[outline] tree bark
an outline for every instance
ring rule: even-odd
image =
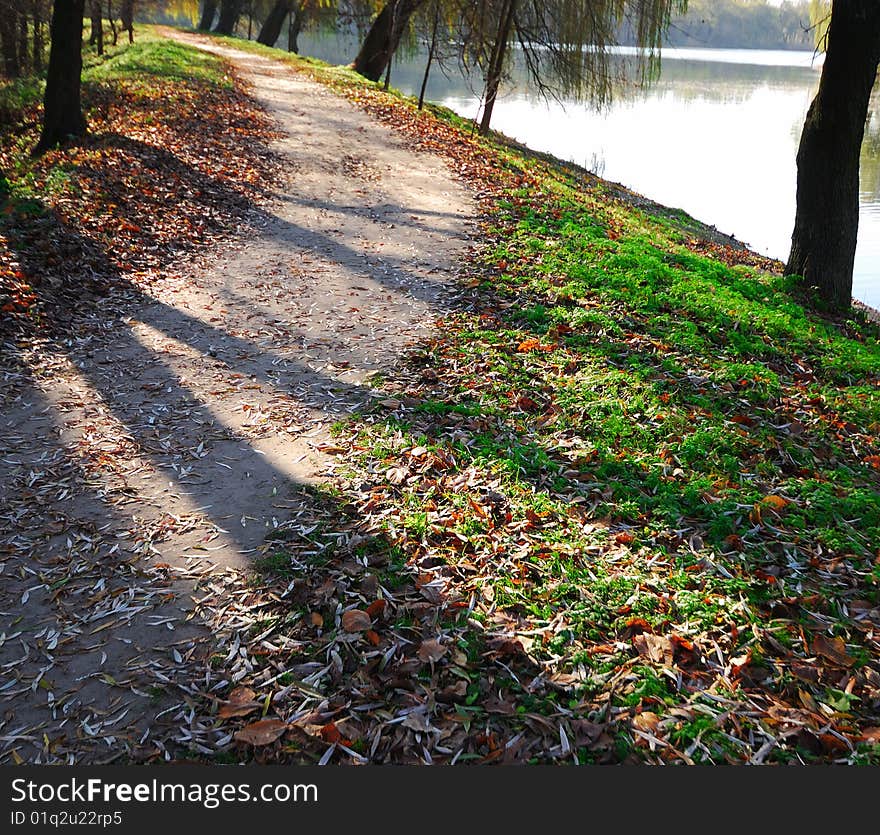
[[[99,56],[104,54],[102,7],[101,0],[90,0],[90,18],[91,24],[90,45],[95,45]]]
[[[17,16],[7,9],[0,14],[0,51],[2,51],[4,74],[9,78],[16,78],[20,76],[21,70],[17,40]]]
[[[382,76],[397,48],[412,15],[427,0],[389,0],[373,22],[353,65],[355,71],[372,81],[378,81]]]
[[[291,0],[276,0],[264,22],[257,37],[257,41],[262,44],[273,47],[280,37],[284,22],[287,16],[291,11]]]
[[[806,117],[797,156],[797,210],[786,274],[801,276],[807,287],[814,288],[820,299],[835,309],[849,308],[852,300],[852,276],[857,239],[859,208],[859,162],[870,95],[880,61],[880,4],[873,0],[834,0],[824,63],[819,88]]]
[[[418,110],[422,110],[424,105],[425,96],[431,69],[436,50],[436,45],[441,12],[439,0],[435,0],[435,11],[432,29],[431,40],[419,96],[418,105]]]
[[[217,0],[204,0],[204,4],[202,10],[202,14],[197,28],[201,31],[210,31],[215,19],[217,10]]]
[[[305,18],[305,3],[301,1],[298,2],[294,1],[291,11],[288,28],[288,52],[299,54],[298,38]]]
[[[499,27],[487,71],[484,109],[480,125],[479,133],[484,136],[488,134],[492,116],[504,67],[505,58],[516,9],[516,0],[506,0],[499,23]]]
[[[128,32],[128,39],[130,44],[134,42],[134,30],[133,26],[134,20],[134,0],[122,0],[120,11],[120,19],[122,28]]]
[[[34,69],[37,73],[41,72],[43,67],[43,48],[44,50],[41,11],[40,0],[33,0],[32,6],[33,28],[33,56],[32,61]]]
[[[51,42],[44,99],[43,129],[34,153],[38,154],[72,137],[82,137],[87,129],[81,106],[82,38],[85,0],[56,0],[53,7],[50,29]]]
[[[221,0],[219,20],[214,30],[215,33],[230,36],[235,32],[241,14],[242,0]]]
[[[28,20],[23,6],[19,9],[18,16],[18,57],[19,71],[23,74],[27,72],[29,61],[29,43]]]
[[[107,0],[107,17],[110,25],[112,37],[112,45],[115,46],[118,44],[118,34],[112,7],[112,0]]]

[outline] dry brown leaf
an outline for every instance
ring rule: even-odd
[[[812,651],[816,654],[825,658],[835,664],[845,667],[851,667],[856,660],[846,652],[846,648],[844,640],[838,636],[831,638],[818,633],[813,640],[812,647]]]
[[[869,727],[862,730],[860,739],[864,741],[876,744],[880,744],[880,727]]]
[[[343,629],[348,632],[362,632],[370,629],[372,625],[371,619],[368,613],[364,611],[355,609],[344,612],[341,617],[341,624]]]
[[[280,719],[264,719],[246,726],[234,734],[234,740],[258,747],[268,745],[280,738],[290,726]]]
[[[316,612],[312,612],[310,615],[310,619],[313,626],[319,628],[323,627],[324,621],[323,617],[320,613]]]
[[[221,704],[218,710],[218,717],[222,719],[248,715],[261,707],[261,703],[256,700],[256,692],[250,688],[246,687],[237,687],[230,694],[229,699]]]
[[[434,662],[438,661],[446,655],[448,649],[435,639],[429,639],[422,642],[418,651],[418,657],[425,662]]]
[[[633,637],[633,644],[640,655],[656,663],[661,663],[671,667],[674,660],[674,650],[673,643],[669,638],[648,633],[643,633]]]
[[[649,711],[645,711],[635,716],[632,723],[634,727],[642,731],[655,734],[661,718],[655,713]]]
[[[381,599],[377,599],[367,607],[366,612],[372,618],[377,618],[381,616],[385,610],[386,604],[385,600]]]
[[[393,485],[399,485],[403,483],[409,475],[409,471],[404,467],[394,467],[388,469],[385,474],[387,481]]]

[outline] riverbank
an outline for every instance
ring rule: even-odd
[[[465,708],[436,708],[454,728],[475,718],[496,737],[483,756],[511,760],[575,755],[582,761],[867,761],[877,734],[878,658],[872,623],[878,618],[876,543],[880,541],[878,331],[859,311],[840,318],[819,317],[800,305],[797,286],[778,272],[778,263],[756,256],[678,211],[661,208],[579,169],[508,143],[478,141],[467,123],[441,108],[419,116],[410,101],[387,95],[344,71],[312,64],[311,72],[423,146],[439,151],[483,198],[483,240],[464,278],[470,312],[444,314],[436,335],[387,374],[376,410],[337,427],[339,454],[356,514],[381,542],[383,587],[442,603],[427,624],[407,610],[382,623],[381,639],[437,649],[438,663],[423,666],[423,684],[432,694],[459,687]]]
[[[366,406],[334,417],[333,438],[320,451],[330,458],[310,511],[267,535],[251,568],[204,580],[197,610],[215,638],[201,643],[211,669],[198,668],[199,651],[180,664],[164,695],[187,695],[180,733],[161,738],[175,756],[274,762],[877,762],[880,721],[880,606],[877,544],[880,540],[880,331],[861,314],[822,317],[801,306],[796,286],[760,259],[679,212],[655,206],[576,168],[501,141],[475,138],[467,122],[440,108],[418,113],[412,103],[350,73],[229,39],[222,43],[282,60],[345,97],[427,156],[439,155],[478,203],[480,231],[432,330],[364,382]],[[163,754],[146,746],[137,755],[148,761]],[[341,160],[367,182],[372,172]],[[259,350],[274,350],[271,334]]]

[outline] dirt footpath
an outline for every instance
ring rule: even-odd
[[[395,363],[406,345],[420,336],[448,305],[451,279],[471,235],[474,204],[441,160],[408,150],[403,139],[338,96],[282,64],[188,34],[172,36],[230,60],[278,124],[286,182],[272,203],[258,211],[234,243],[206,266],[163,277],[154,295],[130,306],[120,319],[111,310],[97,328],[73,329],[65,345],[39,345],[22,366],[1,369],[0,478],[0,762],[107,762],[181,742],[199,684],[192,680],[212,651],[218,612],[211,628],[191,599],[195,588],[241,587],[268,534],[306,535],[315,523],[307,488],[331,477],[328,426],[370,398],[370,377]]]

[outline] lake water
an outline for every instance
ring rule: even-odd
[[[750,245],[753,249],[784,261],[787,257],[795,211],[796,153],[803,121],[818,84],[821,62],[810,53],[754,50],[664,49],[661,76],[647,91],[622,86],[610,107],[599,113],[578,102],[546,102],[519,75],[502,92],[493,114],[493,127],[535,149],[575,162],[665,205],[676,207]],[[874,100],[862,156],[860,229],[854,280],[854,297],[880,309],[880,100]],[[479,83],[472,85],[454,71],[447,77],[433,69],[427,99],[448,106],[466,117],[476,116],[479,102]],[[302,36],[301,52],[335,63],[350,63],[357,46],[344,38]],[[418,93],[425,60],[417,55],[394,63],[391,84],[406,93]]]

